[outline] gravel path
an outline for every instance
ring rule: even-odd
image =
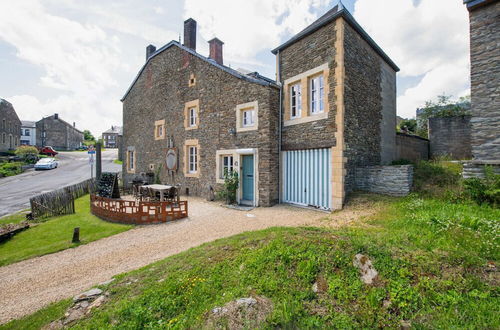
[[[0,268],[0,324],[32,313],[53,302],[73,296],[99,283],[107,280],[117,274],[133,270],[203,243],[247,231],[263,229],[275,226],[321,225],[319,220],[329,216],[325,213],[283,205],[267,208],[258,208],[248,212],[224,208],[215,203],[205,201],[198,198],[189,198],[189,218],[166,224],[137,227],[131,230],[78,247],[9,265]],[[255,216],[250,218],[248,214]]]

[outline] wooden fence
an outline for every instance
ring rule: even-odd
[[[34,219],[38,219],[48,217],[75,213],[74,199],[78,198],[95,190],[95,179],[89,179],[79,183],[46,193],[30,198],[30,203],[32,215]]]
[[[91,213],[104,220],[121,223],[130,224],[150,224],[161,223],[183,218],[188,216],[188,201],[170,202],[141,202],[131,201],[101,197],[91,194]]]

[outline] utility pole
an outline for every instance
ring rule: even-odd
[[[96,180],[99,180],[102,172],[102,163],[101,146],[101,142],[97,142],[96,145]]]

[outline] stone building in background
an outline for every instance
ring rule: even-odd
[[[184,44],[173,41],[157,50],[152,44],[146,48],[146,62],[123,98],[124,150],[123,179],[127,185],[136,177],[148,172],[157,174],[163,183],[181,184],[183,192],[206,196],[222,187],[225,170],[239,173],[238,203],[258,206],[268,206],[281,202],[292,203],[326,209],[342,208],[346,194],[355,188],[356,167],[387,164],[394,160],[396,152],[396,73],[399,69],[358,24],[345,8],[336,6],[273,52],[277,57],[277,82],[253,72],[231,69],[223,64],[223,42],[216,38],[209,41],[210,54],[208,58],[196,52],[196,23],[192,18],[184,22]],[[168,156],[177,162],[172,170],[166,170]]]
[[[75,123],[72,125],[61,119],[57,113],[55,114],[44,118],[37,122],[36,123],[36,144],[38,147],[51,146],[57,150],[74,150],[82,146],[84,137],[83,132],[77,129]]]
[[[0,98],[0,152],[3,152],[16,149],[19,145],[20,138],[21,122],[14,108],[11,103],[5,100]]]
[[[111,128],[102,133],[103,146],[106,148],[118,148],[119,146],[119,140],[118,136],[122,136],[122,127],[120,126],[111,126]]]
[[[494,164],[500,174],[500,47],[500,0],[465,0],[464,2],[469,10],[470,24],[471,77],[471,103],[472,107],[471,128],[471,139],[473,162],[465,166],[464,176],[467,176],[468,169],[475,170],[483,164]]]

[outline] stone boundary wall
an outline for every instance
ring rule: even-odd
[[[397,132],[396,137],[396,151],[395,160],[406,159],[415,162],[421,160],[429,160],[429,140],[418,136],[402,133]]]
[[[402,165],[400,166],[378,166],[360,167],[356,168],[356,172],[355,185],[357,190],[367,191],[392,196],[405,196],[409,194],[413,183],[413,165]]]
[[[500,161],[483,161],[485,162],[477,161],[473,161],[469,162],[463,162],[463,170],[462,175],[464,179],[477,177],[478,178],[484,178],[485,176],[484,171],[484,167],[487,165],[493,167],[494,173],[500,176]]]
[[[455,116],[453,117],[441,117],[429,118],[428,123],[430,146],[430,157],[433,158],[441,156],[449,156],[453,159],[472,159],[471,142],[471,116]]]

